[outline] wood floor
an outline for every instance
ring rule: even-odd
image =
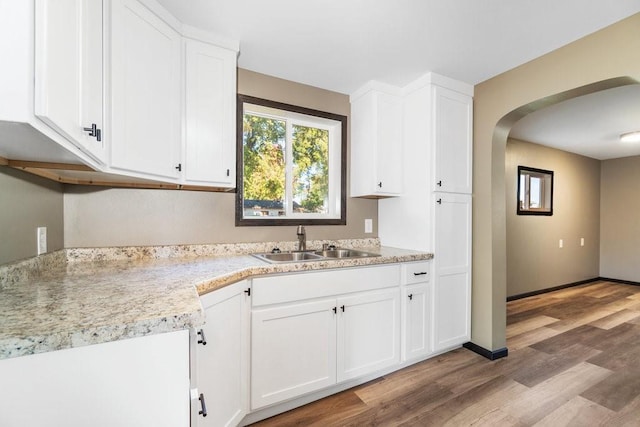
[[[508,322],[507,335],[508,357],[492,362],[466,349],[459,349],[412,366],[379,379],[255,424],[259,426],[551,426],[640,426],[640,287],[606,282],[597,282],[507,303]]]

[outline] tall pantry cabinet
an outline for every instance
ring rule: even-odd
[[[379,237],[383,245],[433,252],[433,303],[432,307],[433,349],[437,352],[458,346],[470,340],[471,268],[472,148],[472,86],[430,72],[403,89],[403,193],[398,197],[379,200]]]

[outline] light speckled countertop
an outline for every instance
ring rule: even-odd
[[[432,258],[432,254],[384,247],[368,247],[348,245],[379,253],[381,257],[274,264],[270,264],[240,252],[258,252],[271,245],[267,242],[258,248],[254,245],[208,245],[153,248],[69,249],[22,262],[0,267],[0,359],[166,332],[199,326],[205,321],[199,296],[243,279],[257,275],[424,260]],[[364,243],[373,243],[368,238]]]

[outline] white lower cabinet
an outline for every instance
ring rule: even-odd
[[[428,355],[432,352],[432,323],[431,319],[432,313],[432,289],[430,283],[423,283],[407,286],[403,290],[403,298],[405,321],[405,328],[403,351],[403,361],[414,359]]]
[[[0,360],[0,427],[45,427],[50,426],[83,427],[87,426],[100,427],[126,426],[155,427],[189,427],[189,332],[185,330],[43,353]]]
[[[196,422],[192,422],[192,426],[233,426],[238,424],[248,411],[249,324],[250,306],[250,286],[247,281],[242,281],[217,291],[202,296],[201,301],[205,311],[206,323],[198,332],[198,343],[196,347],[196,385],[206,408],[207,415],[197,414]]]
[[[337,378],[338,382],[359,377],[369,373],[395,365],[400,362],[400,321],[399,288],[365,293],[339,298],[337,302],[338,311]]]
[[[395,288],[378,291],[363,292],[344,297],[309,301],[256,310],[252,312],[252,339],[251,408],[256,409],[310,392],[319,390],[343,381],[359,377],[399,363],[400,333],[399,290]]]
[[[471,302],[471,221],[472,206],[471,195],[459,194],[435,193],[436,202],[435,209],[435,251],[437,255],[434,259],[434,346],[436,351],[448,349],[462,344],[470,340],[471,330],[470,312]]]
[[[400,362],[400,316],[399,265],[339,270],[253,279],[257,297],[253,300],[251,340],[251,410],[258,409],[394,366]],[[343,295],[329,294],[330,289],[348,277],[352,292]],[[305,299],[290,301],[291,292],[303,292]],[[277,291],[278,298],[267,294],[270,289]],[[326,283],[320,282],[324,276]]]
[[[252,315],[251,380],[251,408],[255,409],[327,387],[336,383],[336,324],[336,299],[324,299],[317,301],[296,303],[253,311]]]
[[[433,319],[433,286],[430,280],[430,261],[422,262],[406,263],[402,265],[402,309],[404,330],[402,348],[402,361],[413,360],[427,356],[433,351],[432,339]]]

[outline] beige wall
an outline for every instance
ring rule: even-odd
[[[573,92],[563,93],[583,86],[618,77],[628,76],[640,81],[640,13],[482,83],[476,85],[474,100],[474,134],[473,285],[472,308],[472,341],[476,344],[495,351],[506,346],[506,217],[504,165],[506,140],[511,124],[525,113],[578,94]]]
[[[0,166],[0,265],[37,255],[36,227],[47,226],[48,250],[53,251],[63,248],[63,201],[62,186],[55,182],[41,178],[4,166]]]
[[[640,265],[638,255],[640,251],[640,156],[623,158],[603,161],[601,165],[601,240],[600,263],[600,276],[610,278],[640,282]]]
[[[588,279],[597,278],[599,274],[600,230],[600,161],[594,159],[528,142],[509,139],[506,146],[505,176],[506,218],[507,296],[513,296]],[[516,214],[517,202],[517,169],[519,165],[554,171],[553,216],[525,216]],[[559,239],[563,239],[563,248],[559,248]],[[580,238],[584,238],[585,246],[580,245]]]
[[[119,189],[68,186],[65,192],[65,243],[67,247],[121,246],[134,245],[159,245],[193,243],[245,242],[295,240],[295,226],[265,227],[235,227],[235,194],[159,190]],[[349,116],[350,108],[348,96],[244,70],[238,69],[238,92],[244,94]],[[375,200],[355,199],[347,198],[347,226],[307,226],[307,239],[329,239],[373,237],[377,236],[377,204]],[[364,218],[372,218],[374,222],[374,234],[364,234]]]

